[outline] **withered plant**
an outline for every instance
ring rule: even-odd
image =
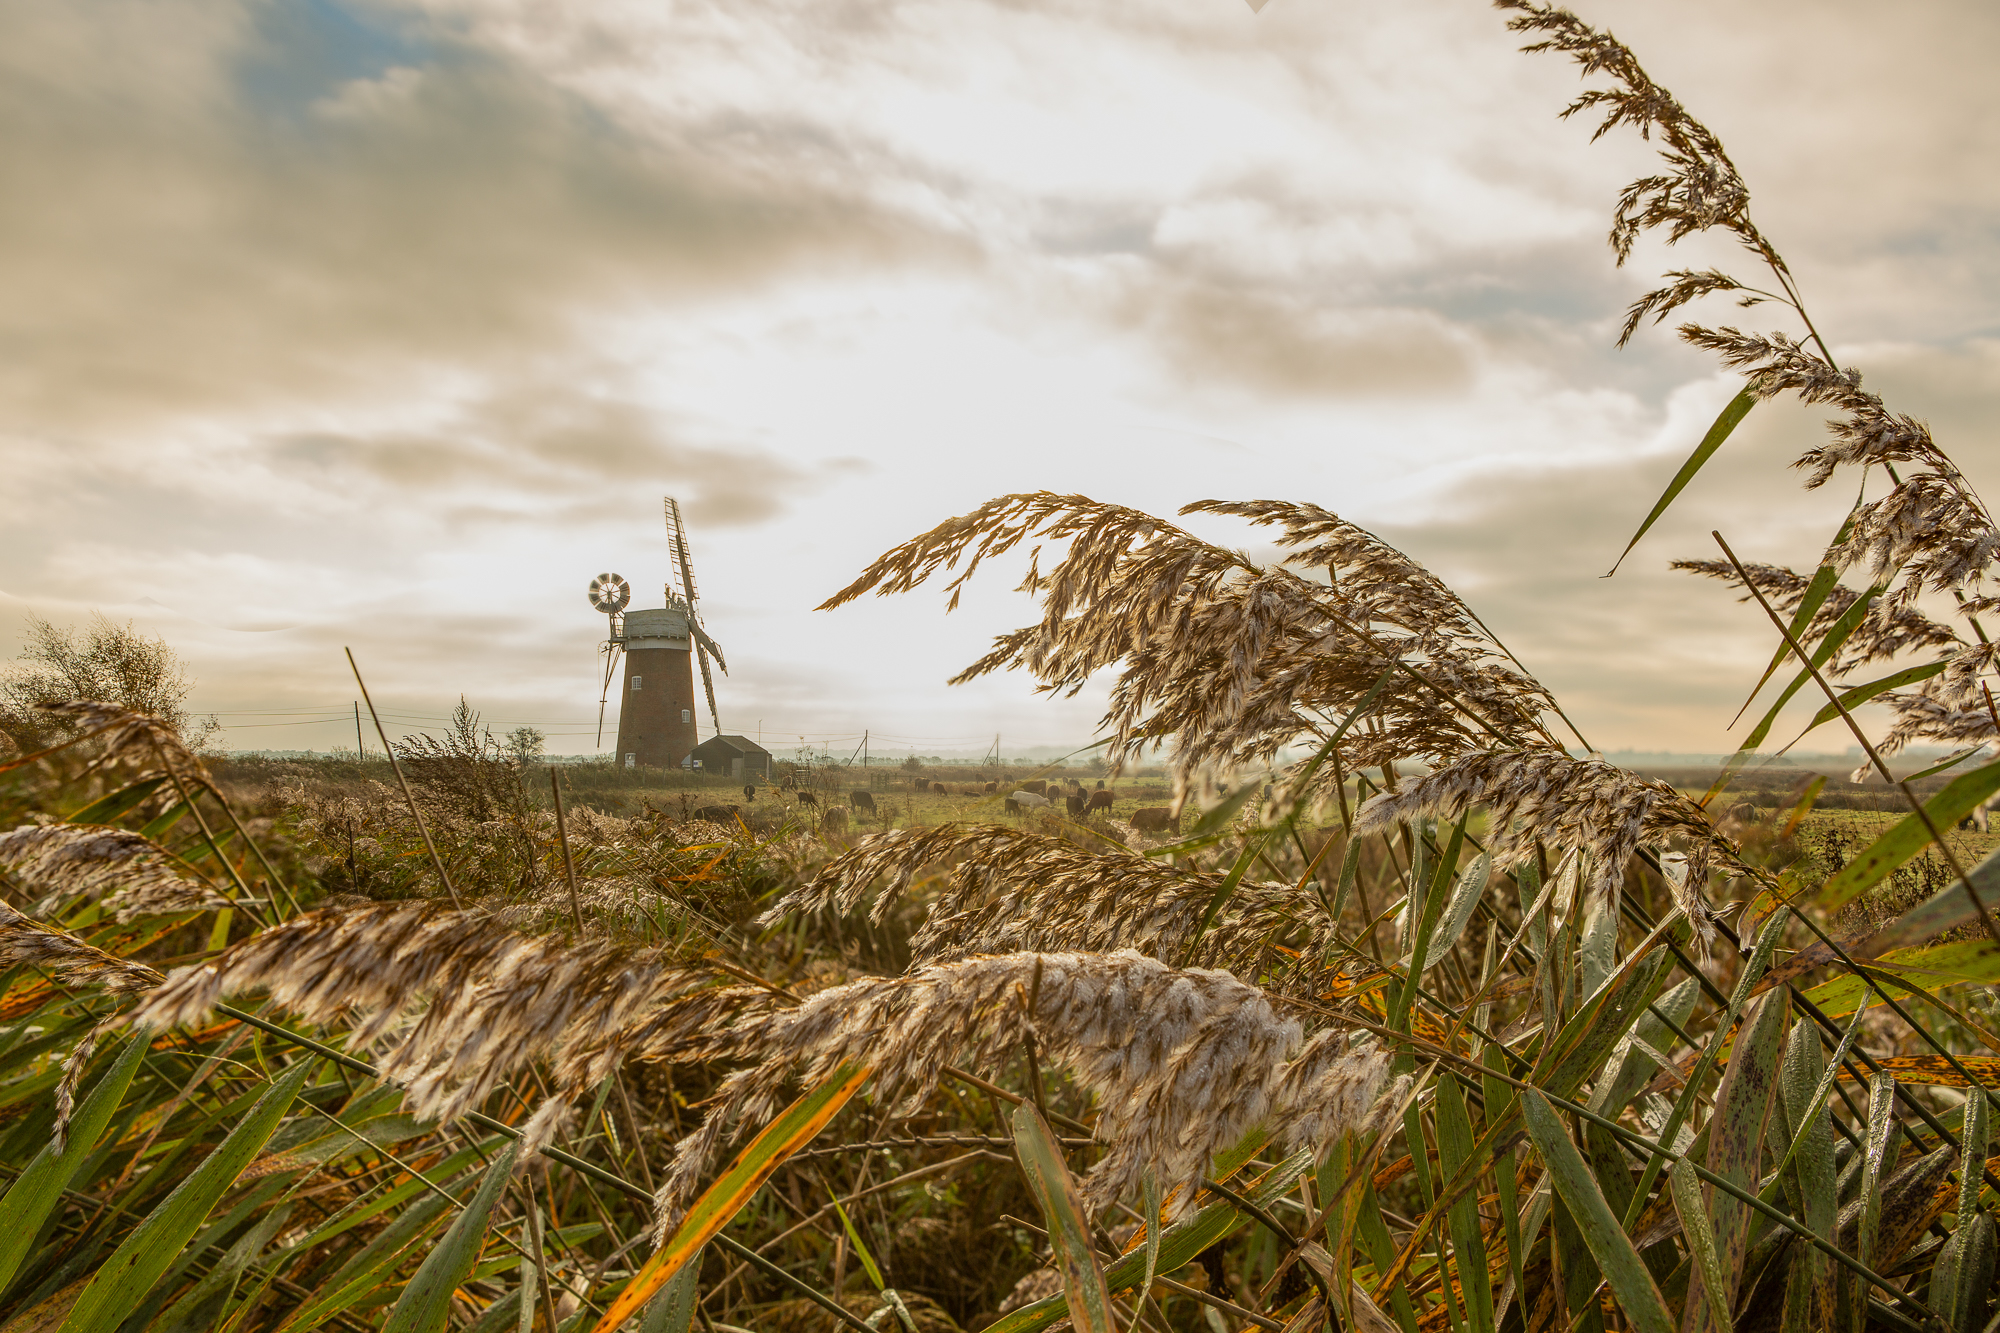
[[[1501,0],[1531,49],[1571,55],[1595,83],[1568,110],[1648,137],[1664,165],[1620,193],[1609,238],[1621,264],[1642,235],[1734,237],[1760,276],[1682,270],[1632,306],[1620,341],[1716,295],[1782,313],[1783,329],[1681,326],[1747,381],[1653,512],[1654,519],[1757,401],[1787,392],[1839,414],[1800,464],[1815,487],[1846,466],[1876,484],[1806,572],[1705,554],[1684,566],[1731,583],[1768,614],[1777,700],[1707,791],[1626,773],[1590,751],[1552,695],[1450,587],[1361,527],[1303,501],[1198,501],[1182,511],[1244,522],[1279,548],[1265,563],[1135,509],[1047,491],[1001,497],[895,547],[825,604],[908,590],[1025,550],[1039,620],[1003,637],[958,679],[1020,668],[1051,693],[1111,677],[1103,733],[1114,797],[1120,772],[1164,754],[1174,808],[1109,823],[973,794],[952,823],[848,833],[843,823],[609,816],[573,799],[559,822],[463,707],[452,734],[402,748],[412,787],[285,786],[273,825],[243,818],[167,720],[106,702],[57,703],[61,749],[0,762],[20,827],[0,834],[0,1317],[6,1329],[123,1330],[868,1330],[1122,1333],[1347,1328],[1382,1333],[1707,1333],[1710,1329],[1993,1333],[1996,1172],[1988,1128],[2000,1072],[2000,862],[1957,826],[2000,788],[2000,764],[1973,761],[2000,734],[1984,615],[2000,533],[1924,424],[1887,406],[1833,359],[1726,151],[1615,39],[1564,10]],[[1890,711],[1870,764],[1907,810],[1814,812],[1817,782],[1762,806],[1730,786],[1801,691],[1830,726],[1866,706]],[[1935,774],[1892,773],[1897,750],[1940,739],[1960,748]]]

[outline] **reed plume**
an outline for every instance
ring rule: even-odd
[[[1241,883],[1212,927],[1195,942],[1195,934],[1227,877],[1221,873],[1183,869],[1119,849],[1082,847],[1061,837],[995,825],[959,824],[872,834],[819,870],[808,882],[785,895],[759,920],[768,925],[791,913],[835,908],[852,912],[877,882],[870,918],[879,921],[926,867],[949,862],[952,868],[909,944],[916,964],[952,962],[980,953],[1134,950],[1172,962],[1258,973],[1274,959],[1269,946],[1326,926],[1316,895],[1285,884]],[[1303,951],[1317,952],[1316,932]]]
[[[518,935],[477,912],[461,912],[430,903],[397,903],[310,912],[242,941],[211,960],[175,970],[131,1015],[131,1022],[158,1030],[198,1022],[231,994],[264,989],[274,1004],[313,1023],[352,1025],[350,1041],[357,1049],[381,1051],[376,1062],[384,1077],[405,1086],[412,1115],[445,1122],[476,1108],[511,1076],[544,1056],[554,1061],[556,1094],[534,1115],[528,1147],[539,1148],[556,1129],[571,1097],[609,1076],[621,1055],[620,1034],[664,1002],[711,984],[714,973],[702,965],[665,960],[658,951],[587,940],[570,945],[557,937]]]
[[[54,925],[34,920],[0,901],[0,965],[25,965],[54,974],[63,984],[94,989],[121,996],[145,993],[160,985],[165,975],[148,965],[119,958]]]
[[[1524,50],[1566,53],[1589,75],[1608,74],[1613,86],[1587,90],[1561,114],[1603,113],[1593,139],[1623,125],[1656,142],[1667,173],[1635,180],[1618,197],[1609,240],[1621,266],[1641,233],[1664,227],[1668,244],[1713,228],[1729,233],[1764,266],[1775,289],[1759,288],[1717,270],[1669,272],[1667,285],[1645,294],[1628,311],[1621,347],[1648,316],[1657,324],[1673,311],[1710,294],[1731,293],[1743,307],[1773,303],[1791,310],[1803,327],[1803,335],[1682,323],[1678,335],[1742,376],[1753,401],[1790,393],[1806,404],[1834,407],[1841,415],[1826,422],[1828,438],[1796,459],[1810,489],[1822,486],[1842,467],[1881,468],[1892,486],[1884,495],[1858,503],[1824,557],[1836,570],[1863,569],[1889,605],[1906,611],[1923,592],[1950,595],[1973,640],[1987,641],[1976,616],[2000,605],[1991,588],[2000,538],[1990,510],[1920,418],[1890,409],[1854,368],[1841,366],[1810,317],[1783,255],[1751,219],[1749,192],[1717,136],[1650,78],[1628,47],[1566,10],[1522,0],[1495,0],[1513,31],[1542,36]],[[1951,670],[1914,690],[1879,696],[1893,714],[1887,742],[1892,751],[1919,739],[1990,743],[2000,735],[2000,712],[1991,705],[1992,663],[1974,654],[1955,658]],[[1835,676],[1875,656],[1866,648],[1841,657]],[[1902,646],[1942,646],[1919,636]],[[1885,647],[1894,639],[1877,634],[1873,646]],[[1814,627],[1833,628],[1816,615]]]
[[[1287,745],[1324,743],[1342,718],[1375,692],[1368,727],[1353,730],[1341,744],[1347,769],[1407,758],[1439,764],[1479,746],[1550,739],[1538,716],[1554,702],[1540,684],[1516,669],[1455,595],[1413,561],[1323,509],[1277,502],[1201,502],[1185,510],[1236,514],[1284,529],[1283,541],[1301,548],[1269,568],[1138,511],[1077,496],[1039,492],[1001,497],[890,550],[820,608],[834,608],[871,590],[880,595],[910,590],[963,560],[967,568],[947,584],[953,598],[982,561],[1034,537],[1068,542],[1065,554],[1044,572],[1038,545],[1021,588],[1041,597],[1043,620],[997,639],[994,650],[952,679],[956,684],[1005,667],[1023,667],[1041,679],[1043,690],[1077,692],[1096,671],[1121,665],[1104,721],[1115,763],[1133,759],[1173,735],[1177,802],[1204,771],[1263,766]],[[1331,584],[1305,576],[1325,569]]]
[[[1535,857],[1537,844],[1575,849],[1586,858],[1586,891],[1601,899],[1617,891],[1629,860],[1643,844],[1663,848],[1674,838],[1685,840],[1687,861],[1685,878],[1667,877],[1678,907],[1686,914],[1704,948],[1715,935],[1715,914],[1702,890],[1711,865],[1718,863],[1738,873],[1754,874],[1727,840],[1716,834],[1701,808],[1663,782],[1645,779],[1596,758],[1579,759],[1551,748],[1473,754],[1392,792],[1379,793],[1361,806],[1354,825],[1357,836],[1429,815],[1461,820],[1475,805],[1492,812],[1487,844],[1496,869],[1509,868]]]
[[[199,758],[189,749],[170,720],[109,702],[78,700],[37,705],[38,710],[66,720],[97,739],[101,753],[93,766],[118,767],[133,771],[137,777],[157,773],[206,782],[206,771]]]
[[[1110,1147],[1081,1183],[1093,1208],[1134,1191],[1150,1168],[1167,1188],[1194,1186],[1213,1155],[1264,1122],[1280,1137],[1326,1146],[1344,1130],[1367,1130],[1383,1105],[1390,1059],[1369,1040],[1349,1044],[1345,1032],[1327,1028],[1306,1043],[1298,1020],[1281,1017],[1263,991],[1221,971],[1178,970],[1128,949],[1113,953],[1009,954],[927,965],[898,978],[868,978],[819,992],[796,1007],[747,1012],[730,1028],[704,1030],[644,1052],[652,1058],[680,1061],[747,1060],[756,1064],[729,1076],[701,1127],[682,1141],[657,1198],[660,1233],[671,1230],[733,1124],[767,1120],[793,1078],[816,1084],[847,1063],[872,1068],[881,1099],[905,1114],[929,1096],[946,1064],[960,1061],[981,1069],[1003,1067],[1031,1034],[1047,1065],[1069,1069],[1078,1086],[1097,1099],[1096,1135]]]
[[[162,915],[227,907],[230,902],[175,869],[169,852],[141,834],[113,826],[58,824],[43,826],[22,826],[0,836],[0,869],[37,900],[29,910],[37,916],[51,913],[62,903],[79,899],[95,902],[121,924],[141,916]]]

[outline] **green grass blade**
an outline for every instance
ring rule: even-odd
[[[64,1150],[57,1154],[52,1143],[46,1144],[0,1199],[0,1216],[7,1224],[0,1228],[0,1294],[8,1287],[49,1215],[80,1168],[89,1157],[137,1071],[149,1046],[150,1034],[134,1035],[108,1071],[103,1075],[82,1102],[71,1121]]]
[[[865,1273],[878,1293],[886,1288],[886,1284],[878,1265],[856,1229],[846,1211],[837,1198],[833,1197],[829,1187],[829,1195],[847,1238],[861,1262]]]
[[[1730,1306],[1724,1294],[1730,1284],[1724,1272],[1713,1227],[1706,1211],[1702,1183],[1686,1158],[1675,1163],[1668,1173],[1670,1192],[1689,1248],[1701,1276],[1712,1326],[1727,1333],[1734,1329]]]
[[[69,815],[64,822],[78,825],[95,824],[109,824],[138,806],[170,780],[165,777],[154,777],[135,782],[102,797]]]
[[[1948,663],[1941,661],[1906,668],[1842,692],[1837,697],[1837,704],[1831,701],[1817,713],[1801,734],[1801,738],[1818,727],[1839,718],[1844,710],[1851,710],[1885,692],[1935,676],[1943,672]]]
[[[1794,1168],[1806,1226],[1819,1236],[1833,1235],[1838,1215],[1837,1180],[1831,1120],[1825,1104],[1838,1063],[1859,1026],[1858,1019],[1836,1048],[1836,1061],[1829,1066],[1824,1058],[1817,1029],[1809,1023],[1797,1023],[1788,1039],[1780,1081],[1780,1100],[1792,1141],[1778,1174]],[[1832,1262],[1815,1249],[1794,1246],[1797,1251],[1791,1262],[1802,1290],[1795,1301],[1788,1292],[1787,1318],[1811,1328],[1831,1328],[1834,1317]]]
[[[1881,1215],[1881,1177],[1888,1145],[1894,1125],[1894,1076],[1883,1071],[1871,1078],[1867,1117],[1862,1147],[1863,1157],[1859,1223],[1856,1240],[1855,1257],[1864,1265],[1874,1266]],[[1856,1333],[1861,1329],[1866,1308],[1866,1289],[1859,1276],[1852,1277],[1849,1306]]]
[[[1790,1012],[1788,996],[1772,991],[1754,1002],[1746,1017],[1716,1093],[1713,1113],[1709,1123],[1706,1167],[1714,1174],[1753,1194],[1757,1191],[1767,1123],[1775,1104],[1780,1060]],[[1749,1242],[1751,1212],[1747,1205],[1709,1185],[1706,1210],[1713,1223],[1722,1290],[1718,1294],[1724,1308],[1733,1308]],[[1704,1316],[1693,1313],[1707,1286],[1703,1273],[1697,1271],[1690,1279],[1688,1303],[1693,1318],[1683,1333],[1700,1333],[1708,1326]]]
[[[1930,833],[1923,820],[1913,811],[1826,881],[1819,895],[1818,904],[1830,914],[1879,882],[1931,843]],[[2000,762],[1963,774],[1934,795],[1922,808],[1939,830],[1950,829],[2000,788]]]
[[[315,1328],[367,1296],[380,1285],[382,1276],[399,1266],[442,1218],[451,1200],[428,1193],[403,1208],[389,1225],[349,1259],[315,1291],[310,1301],[287,1318],[277,1333]]]
[[[1624,559],[1722,445],[1758,400],[1751,389],[1745,388],[1731,399],[1711,425],[1701,441],[1670,482],[1605,577],[1615,574]]]
[[[847,1062],[777,1115],[695,1202],[673,1235],[660,1247],[620,1293],[595,1328],[597,1333],[609,1333],[631,1317],[732,1219],[786,1160],[815,1136],[869,1080],[873,1070]]]
[[[1553,1106],[1539,1092],[1523,1090],[1520,1100],[1527,1130],[1550,1173],[1553,1185],[1580,1231],[1589,1250],[1635,1333],[1674,1333],[1674,1322],[1657,1284],[1599,1190],[1582,1157],[1568,1137]]]
[[[699,1263],[689,1263],[680,1270],[651,1301],[639,1325],[640,1333],[688,1333],[694,1319],[698,1290]]]
[[[299,1060],[274,1083],[214,1151],[142,1221],[95,1274],[62,1326],[62,1333],[112,1333],[144,1297],[273,1132],[318,1062],[315,1056]]]
[[[1442,961],[1461,938],[1473,912],[1485,893],[1491,875],[1491,857],[1482,853],[1464,873],[1458,877],[1450,898],[1444,908],[1426,952],[1421,970],[1427,971]]]
[[[1453,1261],[1457,1267],[1470,1333],[1494,1333],[1493,1295],[1476,1199],[1470,1190],[1451,1204],[1447,1216]],[[1435,1104],[1438,1147],[1444,1174],[1453,1175],[1470,1160],[1473,1149],[1473,1133],[1463,1097],[1455,1078],[1445,1077],[1438,1081]]]
[[[1766,712],[1723,767],[1704,802],[1719,794],[1767,738],[1784,708],[1796,694],[1813,680],[1813,671],[1803,666]],[[1811,653],[1809,659],[1813,667],[1823,668],[1859,626],[1886,585],[1879,584],[1865,591],[1832,626]],[[1779,648],[1780,658],[1791,650],[1787,643]]]
[[[471,1276],[483,1247],[492,1208],[511,1179],[519,1144],[512,1141],[487,1169],[473,1198],[457,1216],[439,1245],[429,1253],[398,1299],[383,1328],[383,1333],[440,1333],[450,1317],[453,1292]]]
[[[1143,1222],[1145,1229],[1144,1252],[1145,1257],[1144,1274],[1138,1289],[1142,1299],[1151,1292],[1157,1274],[1162,1224],[1163,1199],[1161,1187],[1156,1170],[1148,1169],[1143,1180],[1144,1209]]]
[[[1823,557],[1788,627],[1791,638],[1804,642],[1808,628],[1838,581],[1839,571],[1830,558]],[[1789,643],[1781,642],[1741,708],[1738,716],[1747,709],[1771,678],[1783,664],[1790,651]],[[1860,493],[1828,548],[1829,553],[1849,538],[1866,490]]]
[[[1160,1272],[1173,1272],[1224,1238],[1245,1220],[1245,1215],[1226,1202],[1216,1202],[1167,1228],[1162,1235],[1158,1263]],[[1038,1333],[1060,1319],[1067,1313],[1066,1298],[1058,1294],[1019,1308],[987,1327],[982,1333]],[[1283,1194],[1314,1165],[1311,1149],[1302,1149],[1288,1157],[1259,1179],[1246,1194],[1253,1202],[1267,1206]],[[1105,1271],[1106,1286],[1114,1292],[1134,1288],[1143,1276],[1145,1256],[1136,1250],[1113,1262]],[[1371,1219],[1380,1227],[1379,1212],[1372,1206],[1372,1188],[1369,1192],[1371,1205],[1361,1210],[1364,1229]],[[1218,1156],[1217,1175],[1224,1174],[1224,1162]],[[1407,1298],[1400,1298],[1398,1308],[1407,1308]],[[1414,1333],[1414,1319],[1407,1327]]]
[[[1104,1274],[1099,1265],[1081,1197],[1054,1138],[1038,1111],[1026,1102],[1016,1108],[1011,1118],[1015,1142],[1030,1189],[1043,1213],[1058,1268],[1062,1276],[1072,1324],[1077,1333],[1117,1333]]]

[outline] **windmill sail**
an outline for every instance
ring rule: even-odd
[[[693,648],[700,667],[706,698],[717,735],[721,730],[709,658],[711,654],[726,676],[728,668],[721,649],[707,633],[700,620],[697,608],[697,593],[682,516],[676,499],[670,496],[664,502],[665,521],[680,586],[677,590],[669,588],[686,606]]]

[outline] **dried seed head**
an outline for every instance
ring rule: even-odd
[[[712,981],[705,967],[663,960],[656,952],[591,941],[569,946],[557,937],[516,935],[477,913],[458,912],[430,903],[395,903],[309,913],[241,941],[210,961],[177,970],[130,1016],[135,1023],[161,1029],[199,1021],[229,994],[263,988],[277,1005],[315,1023],[354,1023],[352,1046],[381,1049],[377,1063],[384,1077],[406,1086],[412,1114],[447,1121],[473,1109],[513,1073],[543,1056],[555,1061],[557,1102],[606,1078],[622,1056],[621,1035],[663,1002]],[[559,1108],[537,1117],[537,1129],[552,1132],[562,1113]]]
[[[955,593],[981,561],[1033,536],[1069,542],[1065,556],[1043,573],[1038,547],[1024,589],[1042,596],[1043,620],[998,639],[994,650],[953,679],[956,684],[1004,667],[1026,667],[1042,680],[1042,690],[1077,692],[1095,672],[1120,670],[1104,720],[1116,761],[1130,760],[1175,737],[1175,783],[1182,794],[1202,769],[1264,766],[1287,744],[1319,741],[1389,673],[1370,711],[1371,726],[1350,732],[1341,756],[1350,769],[1406,757],[1441,763],[1497,736],[1511,742],[1545,737],[1537,717],[1552,702],[1541,685],[1512,668],[1457,597],[1415,563],[1360,529],[1317,507],[1273,502],[1203,502],[1188,509],[1235,514],[1284,529],[1280,543],[1299,548],[1277,567],[1260,566],[1149,515],[1077,496],[1043,492],[1002,497],[891,550],[826,604],[831,609],[868,591],[903,592],[964,559],[968,567],[948,585]],[[1298,572],[1323,568],[1331,585]]]
[[[0,901],[0,964],[30,966],[53,973],[65,984],[102,990],[115,995],[132,995],[152,990],[164,980],[163,974],[146,965],[122,959],[84,941],[57,926],[35,921]]]
[[[38,915],[49,913],[65,902],[83,898],[98,903],[121,924],[141,916],[208,910],[228,906],[228,901],[174,868],[170,853],[139,833],[112,826],[59,824],[44,826],[22,826],[0,836],[0,868],[39,900],[31,910]]]
[[[1010,1059],[1030,1030],[1047,1065],[1064,1068],[1099,1101],[1098,1133],[1111,1148],[1084,1181],[1085,1198],[1095,1206],[1132,1191],[1150,1167],[1168,1187],[1192,1185],[1212,1155],[1268,1119],[1284,1134],[1325,1144],[1345,1130],[1370,1127],[1390,1062],[1371,1042],[1347,1048],[1336,1034],[1323,1034],[1301,1052],[1301,1027],[1276,1013],[1264,992],[1223,972],[1173,969],[1129,950],[1115,953],[1013,954],[931,965],[894,979],[868,979],[820,992],[796,1008],[743,1015],[730,1029],[704,1031],[658,1057],[679,1060],[742,1059],[758,1062],[728,1079],[703,1125],[683,1142],[659,1195],[661,1233],[671,1230],[733,1122],[767,1120],[792,1078],[816,1084],[847,1062],[872,1069],[883,1096],[905,1110],[922,1103],[948,1062],[994,1069]]]
[[[98,701],[70,701],[37,705],[39,710],[71,721],[85,732],[94,733],[103,747],[98,763],[135,770],[141,775],[157,772],[206,780],[205,769],[169,721],[153,714],[138,712],[113,703]]]
[[[1728,842],[1715,833],[1700,808],[1664,783],[1647,780],[1598,759],[1578,759],[1553,748],[1474,754],[1407,785],[1400,791],[1373,796],[1356,814],[1356,836],[1430,814],[1460,820],[1474,805],[1488,806],[1493,816],[1487,843],[1495,868],[1507,868],[1533,857],[1537,842],[1577,850],[1589,859],[1588,891],[1597,896],[1612,893],[1622,881],[1628,859],[1642,844],[1662,845],[1673,835],[1687,839],[1688,872],[1683,883],[1674,884],[1677,904],[1686,912],[1704,949],[1713,936],[1715,916],[1702,891],[1711,859],[1742,873],[1751,873]]]
[[[1045,834],[995,825],[951,824],[929,829],[901,829],[868,836],[826,865],[807,883],[783,897],[760,920],[766,925],[797,911],[855,910],[873,884],[880,882],[871,917],[878,922],[927,866],[952,865],[911,944],[913,963],[950,962],[978,953],[1135,950],[1173,962],[1262,973],[1273,960],[1269,946],[1302,932],[1301,922],[1316,918],[1317,898],[1290,885],[1241,882],[1223,913],[1187,954],[1194,936],[1226,876],[1188,871],[1118,849],[1091,849]]]
[[[1962,647],[1963,639],[1953,628],[1933,619],[1902,598],[1876,598],[1854,626],[1831,665],[1830,675],[1843,675],[1870,663],[1885,661],[1911,650]],[[1812,580],[1784,566],[1750,563],[1743,567],[1756,587],[1780,613],[1794,613],[1803,601]],[[1844,585],[1835,583],[1799,637],[1807,645],[1819,642],[1847,614],[1862,595]],[[1715,578],[1739,589],[1744,586],[1731,563],[1723,560],[1684,560],[1672,562],[1672,568]],[[1738,601],[1750,601],[1747,590]]]

